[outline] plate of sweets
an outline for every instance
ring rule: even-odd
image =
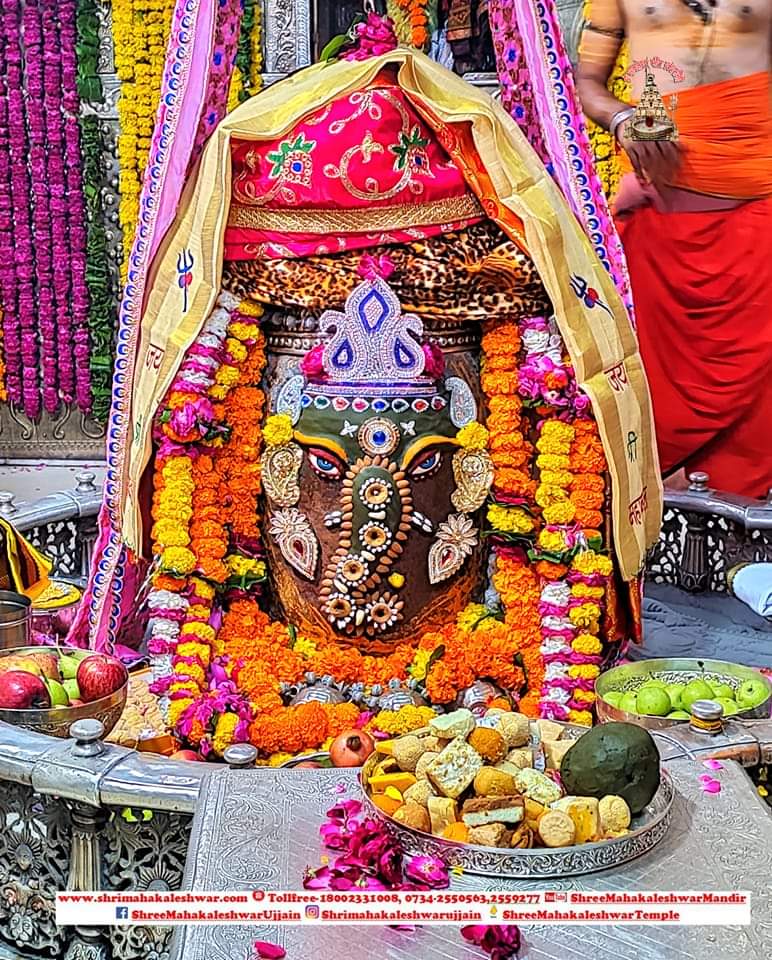
[[[610,868],[648,852],[663,838],[671,821],[674,790],[650,734],[638,725],[612,722],[591,729],[544,720],[532,721],[522,714],[493,708],[480,718],[464,708],[432,718],[428,727],[398,738],[381,742],[361,771],[360,782],[371,815],[384,821],[410,855],[436,856],[468,873],[506,878],[541,878],[570,876]]]

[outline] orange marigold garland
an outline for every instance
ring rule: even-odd
[[[486,604],[470,604],[454,622],[398,647],[389,657],[375,658],[331,642],[314,642],[265,614],[256,596],[266,575],[259,530],[260,457],[264,431],[272,437],[282,424],[261,424],[266,400],[259,386],[265,364],[264,340],[258,324],[261,310],[223,294],[198,340],[188,352],[158,425],[153,534],[157,565],[151,597],[154,652],[171,668],[154,686],[166,702],[169,724],[183,740],[219,756],[230,743],[248,739],[274,764],[291,754],[315,749],[360,717],[354,704],[284,706],[283,689],[302,682],[305,674],[329,675],[339,683],[386,684],[393,678],[422,682],[433,703],[449,704],[476,679],[487,678],[514,695],[524,713],[587,722],[600,658],[603,585],[612,563],[600,553],[605,461],[602,446],[585,397],[579,396],[554,325],[542,318],[487,328],[483,340],[482,386],[488,400],[487,430],[477,423],[466,428],[469,443],[487,444],[494,466],[494,486],[487,516],[494,549]],[[370,720],[371,726],[391,733],[414,728],[418,716],[397,715]]]

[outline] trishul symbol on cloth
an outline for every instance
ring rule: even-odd
[[[189,249],[184,249],[178,255],[177,262],[178,284],[183,293],[183,314],[187,312],[188,306],[188,288],[192,282],[192,270],[194,263],[194,259]]]

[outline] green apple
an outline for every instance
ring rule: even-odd
[[[720,704],[723,710],[723,716],[731,716],[737,714],[740,710],[740,708],[736,702],[736,701],[730,698],[722,697],[717,697],[716,702]]]
[[[682,692],[682,708],[689,712],[693,703],[698,700],[709,700],[713,699],[713,693],[709,685],[702,679],[697,678],[687,683]]]
[[[638,714],[637,701],[637,696],[635,692],[628,692],[623,695],[619,704],[619,709],[626,712],[634,714]]]
[[[72,679],[76,676],[80,661],[73,656],[67,655],[61,655],[59,658],[59,667],[62,678],[66,680]]]
[[[62,687],[63,686],[70,700],[81,699],[79,687],[75,678],[70,678],[63,681]]]
[[[682,684],[672,683],[665,688],[670,700],[673,711],[678,711],[682,710],[682,700],[683,688]]]
[[[750,709],[759,705],[765,701],[769,694],[767,685],[761,677],[745,680],[738,688],[736,694],[736,701],[741,710]]]
[[[69,698],[65,688],[61,683],[55,680],[44,678],[44,682],[48,690],[52,707],[65,706],[69,706]]]
[[[673,711],[666,715],[666,719],[689,720],[691,715],[684,710],[678,709]]]
[[[623,691],[610,691],[604,695],[602,699],[613,707],[618,708],[620,707],[620,703],[623,697]]]
[[[671,702],[666,690],[655,686],[645,686],[638,689],[637,698],[637,713],[653,716],[664,716],[671,711]]]
[[[709,685],[712,689],[714,698],[717,700],[724,698],[734,700],[735,696],[735,692],[733,687],[730,684],[722,682],[710,682]]]

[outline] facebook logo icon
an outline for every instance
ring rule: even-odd
[[[129,919],[129,908],[125,906],[118,906],[115,911],[115,915],[117,920],[125,920]]]

